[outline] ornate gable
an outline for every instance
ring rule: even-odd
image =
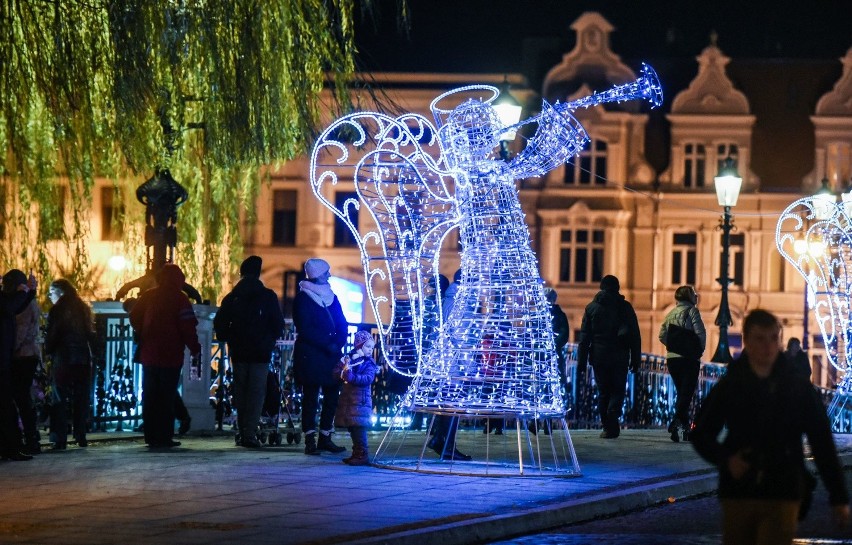
[[[674,114],[695,114],[740,115],[749,114],[750,109],[748,101],[743,93],[735,89],[724,69],[731,59],[722,53],[720,49],[714,44],[704,49],[697,58],[699,69],[697,76],[690,84],[688,89],[678,94],[674,100],[671,111]]]
[[[603,16],[594,12],[585,12],[569,27],[575,31],[577,38],[575,48],[563,56],[562,62],[551,69],[545,78],[543,86],[543,96],[550,100],[564,100],[566,96],[558,96],[562,93],[560,89],[566,83],[583,78],[590,74],[606,81],[608,85],[624,84],[637,78],[635,73],[621,61],[620,57],[611,51],[609,35],[615,29]]]
[[[843,72],[841,77],[830,92],[820,98],[816,106],[815,114],[818,116],[848,116],[852,115],[852,48],[850,48],[844,57],[840,60],[843,65]]]

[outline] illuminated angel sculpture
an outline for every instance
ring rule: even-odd
[[[350,228],[361,250],[367,290],[381,333],[382,350],[393,370],[414,377],[402,404],[409,410],[452,416],[517,417],[518,423],[538,418],[565,417],[550,313],[515,184],[518,180],[542,175],[578,154],[590,138],[571,111],[601,103],[643,98],[658,106],[663,96],[655,72],[646,65],[639,80],[571,103],[551,105],[544,101],[541,114],[510,127],[502,126],[491,104],[500,92],[490,85],[462,87],[438,96],[430,105],[436,124],[415,113],[394,118],[378,113],[356,113],[337,120],[319,138],[311,157],[311,180],[315,195]],[[442,316],[442,302],[437,292],[441,243],[453,227],[459,230],[462,278],[446,321]],[[501,134],[529,123],[539,124],[524,150],[507,163],[494,154]],[[355,210],[368,210],[376,229],[363,235],[352,218]],[[338,209],[329,198],[335,188],[356,193]]]
[[[823,338],[826,355],[830,363],[844,375],[837,387],[829,409],[834,431],[852,433],[852,422],[842,422],[843,408],[851,404],[852,374],[848,372],[852,356],[852,247],[852,202],[847,201],[837,202],[833,195],[818,195],[797,200],[787,207],[781,215],[776,227],[776,241],[779,251],[805,279],[816,320]]]

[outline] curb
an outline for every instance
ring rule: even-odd
[[[471,520],[441,524],[439,520],[432,526],[351,540],[332,538],[321,542],[351,545],[459,545],[497,541],[527,534],[545,531],[569,524],[578,523],[658,504],[674,498],[680,499],[713,492],[717,485],[717,474],[714,468],[699,473],[643,484],[626,489],[596,493],[569,500],[505,514],[484,515]]]

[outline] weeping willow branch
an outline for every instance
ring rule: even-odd
[[[204,296],[213,297],[241,258],[242,244],[238,210],[251,210],[261,182],[257,174],[261,165],[278,164],[305,152],[319,117],[319,95],[330,77],[337,108],[346,108],[354,65],[353,0],[0,0],[0,149],[5,150],[0,165],[3,203],[3,267],[34,268],[44,277],[68,270],[83,292],[94,290],[87,245],[93,188],[98,179],[115,185],[118,197],[133,198],[134,188],[161,166],[169,169],[191,194],[179,212],[180,240],[177,259]],[[125,200],[127,212],[114,218],[129,239],[138,242],[143,213],[134,213],[134,204]]]

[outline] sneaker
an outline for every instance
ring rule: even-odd
[[[307,455],[319,455],[320,453],[316,443],[316,433],[305,434],[305,442],[304,453]]]
[[[339,453],[344,452],[347,448],[334,444],[330,435],[326,435],[320,432],[319,437],[317,444],[317,450],[322,450],[333,453]]]

